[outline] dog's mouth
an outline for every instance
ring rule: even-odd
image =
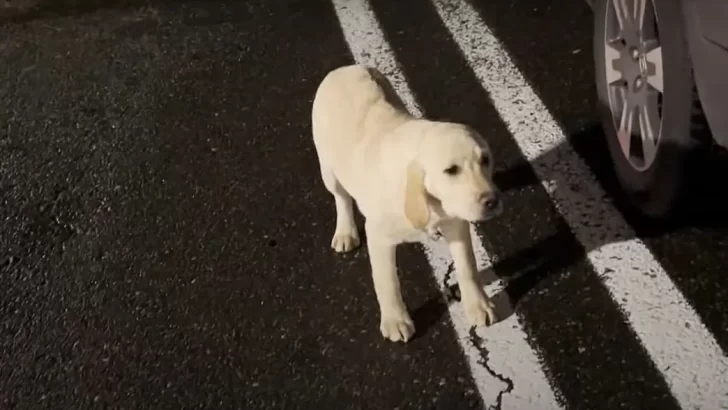
[[[444,217],[458,218],[473,223],[488,221],[497,217],[503,212],[504,206],[500,200],[494,205],[477,205],[473,204],[471,208],[467,209],[451,210],[446,210],[440,200],[430,195],[430,208],[437,216]]]

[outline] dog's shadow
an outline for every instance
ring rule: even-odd
[[[549,237],[533,246],[523,250],[479,272],[485,288],[495,307],[496,323],[506,320],[515,313],[517,304],[525,294],[538,287],[540,282],[548,276],[585,256],[583,248],[576,246],[565,248],[564,231]],[[452,303],[457,303],[461,301],[459,288],[457,283],[452,276],[452,266],[450,272],[445,278],[442,286],[446,289],[445,294],[446,307]]]
[[[494,305],[495,322],[490,325],[496,324],[509,318],[515,313],[518,302],[525,294],[538,286],[540,282],[554,272],[569,265],[584,256],[583,249],[575,247],[571,249],[564,249],[562,235],[556,234],[538,244],[495,264],[488,268],[479,272],[487,293]],[[454,270],[451,263],[448,273],[440,285],[444,292],[429,298],[426,302],[415,309],[412,314],[417,330],[415,338],[421,337],[427,334],[430,329],[442,320],[452,304],[461,302],[460,292],[457,282],[454,277]],[[470,323],[465,324],[471,328]]]

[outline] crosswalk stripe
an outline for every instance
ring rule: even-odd
[[[334,5],[345,39],[356,62],[376,67],[387,77],[399,94],[408,110],[415,116],[421,116],[422,112],[399,67],[392,51],[368,3],[364,1],[333,0]]]
[[[560,408],[542,369],[537,357],[526,340],[526,335],[515,314],[493,326],[486,337],[481,330],[472,333],[459,303],[452,303],[449,307],[450,316],[460,344],[465,354],[481,398],[488,406],[501,404],[506,408],[539,408],[547,410]],[[356,62],[377,67],[391,79],[395,89],[415,115],[420,115],[421,111],[403,75],[367,0],[332,0],[346,39]],[[435,277],[443,292],[447,291],[445,281],[452,260],[445,241],[429,241],[423,245]],[[477,259],[481,269],[487,266],[489,258],[473,227],[472,232]]]
[[[614,299],[626,313],[629,322],[659,370],[663,373],[677,400],[683,408],[718,408],[728,402],[728,359],[698,316],[642,241],[636,238],[632,229],[612,204],[584,163],[570,147],[563,132],[520,72],[512,62],[507,52],[469,3],[456,0],[432,0],[438,13],[498,111],[501,117],[574,234],[588,251],[587,258],[598,273]],[[562,153],[557,159],[544,154],[558,147]],[[609,238],[611,243],[604,244],[604,238]]]

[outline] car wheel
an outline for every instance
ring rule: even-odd
[[[693,103],[693,81],[680,0],[596,0],[594,6],[594,53],[596,80],[600,116],[609,151],[618,180],[630,200],[643,214],[654,217],[665,216],[674,208],[684,183],[686,162],[694,144],[690,134]]]

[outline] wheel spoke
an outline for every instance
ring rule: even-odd
[[[620,30],[624,29],[628,24],[630,20],[630,9],[628,5],[629,0],[612,0],[613,7],[616,15]]]
[[[640,31],[644,29],[645,25],[645,17],[646,13],[647,5],[650,0],[633,0],[634,21],[635,21],[637,26]]]
[[[609,104],[616,130],[616,137],[625,158],[635,169],[644,170],[653,163],[658,151],[661,128],[661,119],[658,101],[663,91],[662,51],[659,42],[654,0],[608,0],[613,10],[608,10],[605,32],[605,63],[604,72],[608,86]]]
[[[619,127],[618,126],[617,136],[621,147],[626,156],[629,157],[631,150],[631,142],[634,126],[634,122],[635,106],[629,101],[628,92],[626,89],[621,89],[620,93],[622,97],[622,110]]]
[[[639,107],[638,113],[638,117],[640,129],[641,138],[644,140],[649,140],[655,142],[657,138],[657,129],[659,126],[659,121],[654,117],[650,111],[649,107],[647,105],[643,105]]]
[[[659,131],[659,120],[657,117],[656,108],[646,104],[639,107],[638,121],[639,121],[643,159],[645,165],[651,164],[655,157],[657,149],[657,139]]]
[[[630,158],[631,148],[631,138],[632,140],[631,134],[621,129],[619,129],[617,133],[618,140],[623,152],[627,158]]]
[[[647,81],[652,87],[661,93],[663,93],[663,71],[661,47],[658,46],[649,51],[645,56],[648,63],[648,76]]]

